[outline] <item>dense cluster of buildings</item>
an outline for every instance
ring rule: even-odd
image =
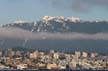
[[[65,69],[67,68],[75,70],[79,69],[100,70],[108,70],[108,55],[95,53],[91,52],[91,53],[76,51],[74,53],[60,52],[54,51],[52,50],[48,52],[40,51],[22,51],[16,50],[18,51],[14,51],[11,49],[7,49],[9,50],[1,51],[0,52],[0,69],[4,69],[8,70],[12,69],[16,70],[15,69],[23,70],[28,69],[36,70],[43,69],[51,69],[56,70],[61,69]]]

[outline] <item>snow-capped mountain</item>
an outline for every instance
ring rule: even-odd
[[[70,27],[68,26],[71,26],[66,23],[75,23],[80,21],[80,19],[78,18],[71,17],[65,18],[62,16],[54,16],[56,17],[48,16],[44,16],[42,19],[42,20],[36,22],[32,22],[20,21],[15,21],[14,23],[3,25],[3,27],[15,27],[27,30],[34,32],[67,32],[68,31]]]
[[[93,33],[91,34],[102,32],[108,32],[108,22],[106,21],[83,21],[79,19],[81,18],[71,17],[66,18],[62,16],[54,16],[56,17],[48,16],[44,16],[40,21],[32,22],[19,21],[15,21],[14,23],[3,25],[3,27],[15,27],[31,31],[32,32],[49,32],[53,33],[58,32],[64,33],[71,32],[86,33]]]
[[[0,49],[4,49],[17,47],[21,47],[29,49],[33,49],[48,50],[54,49],[55,50],[72,51],[76,50],[85,51],[91,52],[92,51],[96,52],[105,53],[108,51],[108,32],[108,22],[106,21],[83,21],[78,18],[74,17],[70,17],[66,18],[62,16],[53,16],[55,17],[49,16],[45,16],[39,21],[34,22],[22,21],[16,21],[12,23],[4,25],[1,27],[0,28]]]

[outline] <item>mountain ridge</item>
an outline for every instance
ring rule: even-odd
[[[106,21],[83,21],[78,18],[73,18],[72,16],[72,21],[66,20],[67,19],[61,16],[53,17],[45,16],[47,17],[43,17],[44,19],[35,22],[21,21],[16,21],[12,23],[4,25],[1,27],[0,28],[0,49],[4,49],[13,48],[17,49],[19,47],[23,47],[23,49],[29,49],[46,50],[52,50],[52,49],[60,51],[71,51],[69,52],[76,50],[91,52],[94,52],[107,53],[108,49],[108,22]]]
[[[108,31],[108,22],[106,21],[84,21],[80,20],[80,18],[73,17],[65,18],[62,16],[54,16],[56,17],[48,16],[44,16],[40,21],[32,22],[20,21],[16,21],[13,23],[4,25],[1,27],[14,27],[26,30],[33,32],[47,32],[54,33],[58,32],[63,33],[73,32],[84,33],[93,34],[102,32],[107,33]]]

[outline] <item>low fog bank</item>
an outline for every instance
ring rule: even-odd
[[[75,32],[69,33],[55,33],[41,32],[35,33],[21,29],[17,28],[0,28],[0,39],[6,39],[4,38],[8,39],[6,38],[11,39],[22,39],[20,40],[25,39],[23,40],[28,39],[29,40],[44,39],[60,39],[69,40],[82,39],[86,39],[101,40],[108,40],[108,33],[101,33],[91,34],[79,33]]]
[[[95,52],[104,53],[108,53],[107,50],[108,52],[108,33],[104,33],[88,34],[74,32],[72,33],[49,33],[45,32],[37,33],[33,33],[29,31],[24,30],[16,28],[0,28],[0,49],[6,49],[10,48],[19,49],[30,49],[43,50],[47,51],[50,50],[54,49],[52,50],[61,51],[70,52],[78,50],[80,51]]]

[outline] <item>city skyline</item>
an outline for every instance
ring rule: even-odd
[[[47,15],[52,16],[56,16],[73,17],[78,17],[82,20],[107,20],[108,18],[108,13],[107,15],[108,9],[108,4],[107,6],[108,1],[104,0],[66,0],[68,1],[62,0],[44,0],[46,1],[40,0],[10,0],[12,1],[8,0],[1,0],[0,3],[0,25],[10,23],[17,20],[32,21],[40,20],[43,16]]]

